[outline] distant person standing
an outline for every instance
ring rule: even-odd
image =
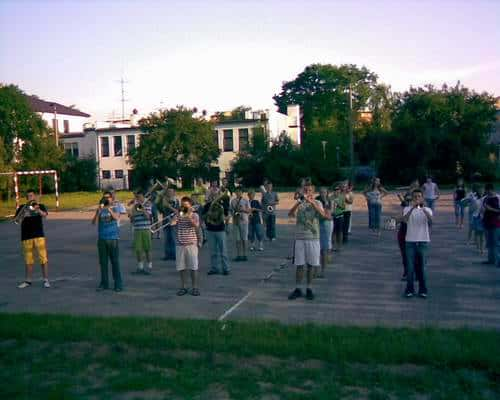
[[[263,212],[261,203],[255,199],[255,192],[252,190],[248,191],[248,196],[250,204],[249,225],[248,239],[250,244],[250,251],[258,250],[259,251],[264,251],[263,245],[263,241],[264,237],[262,226],[262,212]]]
[[[152,243],[150,231],[152,220],[152,204],[144,198],[144,193],[140,190],[135,193],[135,199],[129,210],[128,214],[134,229],[133,232],[133,244],[138,264],[135,274],[139,274],[150,275],[152,271]],[[144,263],[146,262],[147,264],[146,269]]]
[[[324,273],[328,259],[329,252],[332,247],[332,235],[333,231],[332,212],[332,202],[329,196],[327,188],[323,187],[320,190],[320,194],[316,198],[317,201],[321,202],[325,214],[329,218],[320,218],[319,222],[320,232],[320,271],[316,273],[316,278],[324,278]]]
[[[47,217],[48,213],[47,209],[44,204],[38,203],[34,190],[27,190],[27,202],[17,208],[15,215],[16,221],[20,221],[21,225],[21,241],[25,264],[25,280],[17,286],[22,289],[32,286],[32,274],[34,263],[34,251],[37,251],[44,281],[43,284],[44,288],[50,288],[48,276],[48,259],[46,245],[46,241],[43,226],[43,218]]]
[[[120,211],[118,207],[113,207],[112,202],[112,196],[111,192],[107,191],[103,195],[95,214],[92,220],[92,224],[98,224],[98,239],[97,243],[101,276],[101,280],[97,290],[98,291],[109,289],[108,263],[110,260],[112,267],[112,274],[114,282],[114,291],[119,292],[123,291],[123,286],[120,268],[119,255],[119,229],[118,222],[120,218]]]
[[[166,223],[168,219],[172,220],[179,212],[180,204],[176,196],[175,189],[169,186],[159,199],[159,206]],[[163,260],[176,260],[176,228],[171,224],[169,224],[164,227],[164,256]]]
[[[345,196],[342,192],[340,186],[336,186],[333,195],[331,199],[332,201],[333,230],[333,235],[332,240],[334,245],[333,247],[334,251],[339,252],[341,249],[343,242],[344,222],[345,200]]]
[[[371,230],[379,236],[380,236],[380,231],[382,208],[382,200],[385,196],[389,194],[383,187],[381,184],[380,178],[374,177],[371,184],[369,188],[365,189],[364,194],[367,201],[369,221],[369,229]]]
[[[436,202],[440,196],[439,188],[435,182],[433,182],[432,177],[428,176],[426,182],[422,185],[422,189],[426,205],[434,212],[436,206]]]
[[[354,196],[352,191],[352,187],[349,182],[345,182],[342,186],[342,191],[344,194],[345,205],[343,217],[344,221],[343,226],[343,243],[348,243],[348,240],[351,229],[351,221],[354,198]]]
[[[486,243],[488,254],[488,260],[482,263],[487,264],[493,264],[500,268],[500,201],[499,197],[494,190],[493,184],[489,183],[485,185],[485,195],[482,204],[483,223],[486,235]]]
[[[414,282],[415,272],[419,285],[419,297],[426,298],[428,293],[426,282],[426,263],[428,249],[430,241],[429,227],[432,223],[432,210],[424,205],[423,192],[419,189],[412,191],[412,203],[403,210],[403,220],[407,225],[407,229],[405,241],[405,246],[407,261],[407,283],[405,293],[405,297],[411,297],[415,294],[414,289]],[[418,263],[419,268],[416,272],[416,263]]]
[[[266,182],[261,190],[262,192],[262,199],[263,215],[266,226],[266,235],[268,240],[272,241],[276,239],[276,208],[279,203],[279,198],[277,193],[273,191],[273,184],[270,182]]]
[[[240,186],[235,189],[236,197],[230,201],[230,209],[232,214],[233,224],[233,230],[236,244],[237,256],[234,260],[235,262],[248,261],[246,250],[247,249],[248,233],[248,225],[250,209],[250,205],[248,200],[243,198],[243,190]]]
[[[463,228],[464,220],[464,210],[465,206],[463,201],[466,196],[466,191],[463,179],[459,179],[455,188],[453,195],[454,205],[455,219],[455,223],[458,228]]]

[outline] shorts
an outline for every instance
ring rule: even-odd
[[[481,216],[476,216],[474,217],[473,218],[473,230],[476,232],[480,233],[484,232],[484,227],[483,222]]]
[[[191,270],[198,270],[198,248],[197,244],[193,244],[189,245],[176,245],[176,267],[177,271],[180,271],[188,269]]]
[[[25,263],[28,265],[34,265],[34,248],[37,251],[40,264],[47,264],[48,262],[45,237],[32,238],[34,239],[23,240],[22,243],[23,252]]]
[[[464,218],[464,206],[462,202],[460,201],[454,201],[454,208],[455,216],[458,217]]]
[[[233,225],[233,231],[235,240],[244,241],[248,240],[248,224],[246,223],[240,223],[237,225]]]
[[[310,266],[320,266],[320,240],[316,239],[314,240],[295,240],[294,249],[294,265],[297,266],[309,265]]]
[[[134,230],[134,235],[133,244],[135,253],[140,255],[141,254],[150,252],[152,248],[151,234],[149,230],[142,229],[140,230]]]
[[[320,250],[325,251],[325,250],[329,250],[332,248],[331,239],[333,228],[333,222],[330,220],[320,221]]]

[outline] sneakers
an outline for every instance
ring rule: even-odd
[[[410,291],[406,290],[408,291],[405,291],[404,295],[406,298],[410,298],[414,296],[414,293]]]
[[[259,247],[258,250],[260,252],[264,251],[264,248],[263,247]]]
[[[295,300],[297,298],[302,297],[302,293],[301,289],[297,288],[293,291],[292,291],[288,297],[289,300]]]
[[[314,299],[314,295],[311,289],[309,288],[307,288],[306,292],[306,296],[305,296],[307,300],[312,300]]]
[[[17,286],[19,289],[23,289],[31,286],[33,284],[29,281],[24,281]]]
[[[209,270],[207,273],[207,275],[215,275],[220,273],[216,270]]]
[[[105,286],[101,284],[102,285],[99,285],[96,289],[97,292],[104,291],[104,290],[108,290],[110,288],[107,286]]]
[[[43,287],[45,288],[49,288],[51,287],[50,283],[48,279],[45,279],[43,283]]]
[[[249,251],[255,251],[255,247],[253,246],[252,245],[249,249]]]
[[[421,292],[417,295],[421,298],[426,299],[427,297],[427,293],[425,292]]]

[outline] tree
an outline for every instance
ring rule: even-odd
[[[305,132],[310,132],[317,128],[340,132],[345,132],[347,128],[349,112],[348,96],[347,91],[351,84],[353,99],[353,110],[358,111],[364,109],[379,97],[374,96],[380,88],[377,84],[377,75],[364,67],[359,68],[355,65],[346,65],[336,66],[328,64],[312,64],[304,69],[294,80],[283,83],[281,92],[273,97],[273,98],[281,113],[286,113],[287,105],[294,104],[300,105],[303,111],[303,118],[302,122]]]
[[[220,152],[213,136],[214,128],[212,123],[206,121],[202,118],[193,117],[194,110],[179,106],[177,108],[153,113],[146,118],[140,121],[140,128],[146,134],[141,136],[141,143],[132,153],[131,160],[134,170],[136,183],[142,186],[152,177],[161,179],[166,176],[176,177],[181,176],[188,185],[194,177],[209,177],[211,165],[218,157]]]
[[[81,191],[93,191],[97,190],[97,184],[96,180],[97,170],[97,162],[93,156],[85,159],[78,159],[71,155],[66,155],[65,165],[64,170],[61,174],[61,190],[66,192]]]
[[[464,87],[458,86],[451,88],[445,85],[440,89],[429,85],[422,88],[412,88],[407,92],[397,95],[391,133],[385,138],[380,155],[381,163],[381,174],[392,181],[408,181],[431,172],[438,180],[450,182],[456,178],[456,166],[458,162],[462,165],[466,175],[478,171],[489,176],[494,169],[488,159],[490,146],[488,144],[492,124],[495,118],[494,98],[486,93],[479,94]]]

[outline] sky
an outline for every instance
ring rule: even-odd
[[[244,104],[255,109],[274,108],[272,96],[280,91],[282,83],[294,79],[306,66],[315,63],[364,65],[379,76],[379,81],[389,85],[395,91],[406,91],[410,86],[456,84],[457,80],[467,87],[500,96],[500,0],[370,1],[270,0],[266,1],[214,0],[197,1],[157,0],[130,1],[124,0],[0,0],[0,83],[18,85],[25,92],[47,100],[75,106],[98,120],[121,115],[121,77],[125,78],[125,115],[136,107],[142,115],[162,108],[180,105],[213,111],[228,110]]]

